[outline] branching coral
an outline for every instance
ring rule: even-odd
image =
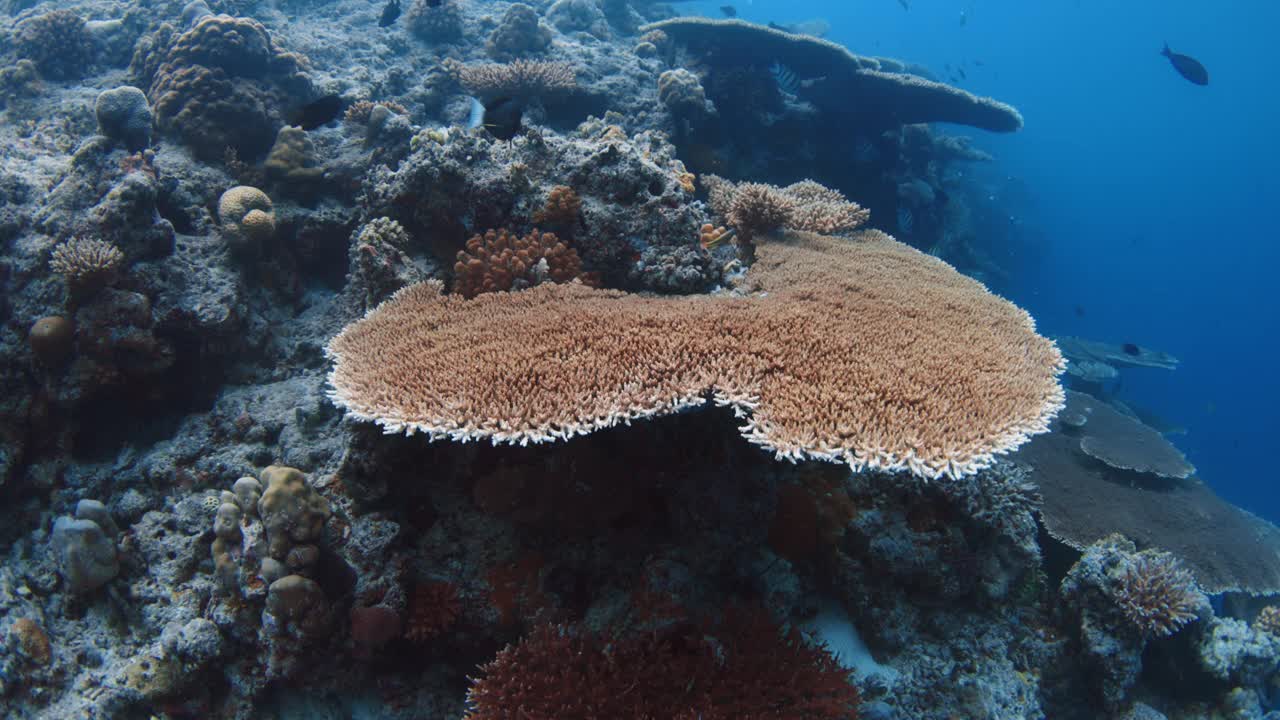
[[[529,719],[587,720],[592,718],[702,720],[805,718],[809,720],[855,720],[859,696],[844,670],[825,650],[809,645],[794,628],[783,632],[763,611],[730,608],[721,622],[709,628],[692,629],[683,625],[636,637],[602,638],[577,627],[540,626],[483,667],[484,675],[475,681],[468,695],[469,720],[494,720],[513,717],[513,711]]]
[[[1170,554],[1157,551],[1147,550],[1138,554],[1126,568],[1115,588],[1114,599],[1124,614],[1144,635],[1161,637],[1170,635],[1187,623],[1196,618],[1204,599],[1190,573]]]
[[[869,219],[870,213],[859,205],[849,201],[840,193],[811,180],[805,180],[782,188],[762,183],[735,183],[714,175],[707,175],[702,180],[708,190],[710,206],[746,239],[782,228],[832,235],[845,234],[854,231]]]
[[[456,61],[446,61],[445,66],[450,73],[468,92],[483,97],[512,96],[526,98],[573,90],[576,86],[575,70],[571,64],[565,62],[517,60],[509,63],[462,64]]]
[[[465,251],[459,252],[455,270],[455,292],[470,299],[482,293],[525,288],[548,281],[564,283],[577,279],[584,279],[581,262],[576,252],[551,233],[541,233],[536,230],[522,237],[502,229],[475,236],[467,242]]]
[[[862,468],[907,469],[923,477],[959,477],[976,471],[1046,427],[1062,404],[1062,358],[1051,342],[1036,335],[1030,316],[944,264],[874,231],[851,240],[801,234],[764,243],[747,280],[763,293],[748,297],[647,298],[571,284],[545,285],[524,292],[482,295],[471,300],[441,294],[439,285],[423,284],[407,288],[337,336],[327,350],[337,363],[330,377],[334,401],[356,418],[376,421],[389,431],[424,432],[431,437],[526,444],[558,440],[642,418],[666,414],[714,400],[748,416],[743,435],[786,459],[818,458]]]
[[[69,288],[78,292],[90,292],[110,284],[116,277],[120,267],[124,260],[124,255],[117,246],[112,243],[96,239],[72,238],[54,248],[49,263],[51,269],[64,276]]]

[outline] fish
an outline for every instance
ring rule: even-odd
[[[330,94],[296,108],[287,114],[286,120],[289,125],[300,127],[305,130],[313,130],[335,120],[344,111],[344,103],[340,95]]]
[[[722,14],[729,18],[733,18],[737,17],[738,13],[736,9],[733,5],[723,5],[718,8]]]
[[[1141,350],[1140,347],[1133,343],[1125,343],[1121,346],[1124,353],[1131,356],[1137,356],[1141,354]]]
[[[1085,317],[1087,313],[1085,308],[1081,305],[1078,304],[1074,306],[1074,311],[1076,316],[1081,318]]]
[[[500,97],[484,103],[471,97],[471,108],[467,128],[483,127],[494,137],[501,140],[510,140],[520,132],[524,107],[520,101],[509,97]]]
[[[908,0],[898,0],[899,4],[904,8],[902,9],[909,11],[909,4]]]
[[[382,11],[378,23],[380,27],[388,27],[395,23],[401,13],[401,8],[399,0],[388,0]]]
[[[1209,85],[1209,78],[1207,70],[1199,61],[1187,55],[1172,52],[1166,42],[1160,54],[1169,59],[1174,68],[1183,78],[1196,85],[1205,86]]]
[[[957,67],[956,71],[961,79],[967,79],[967,75],[962,67]]]
[[[968,17],[965,11],[961,9],[959,16],[959,25],[962,27],[966,25],[968,20]]]

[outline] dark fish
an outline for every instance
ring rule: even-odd
[[[733,18],[737,17],[738,13],[735,7],[731,5],[723,5],[718,8],[725,16],[729,18]]]
[[[961,79],[967,79],[967,75],[962,67],[958,67],[957,69],[957,73],[958,73]]]
[[[966,25],[968,20],[968,16],[964,10],[960,10],[959,25],[962,27]]]
[[[1136,344],[1130,343],[1123,343],[1122,348],[1123,352],[1131,356],[1137,356],[1141,354],[1141,349]]]
[[[909,11],[909,5],[908,0],[898,0],[900,4],[904,9]]]
[[[388,0],[382,11],[378,23],[380,27],[387,27],[395,23],[401,13],[401,8],[399,0]]]
[[[305,130],[313,130],[335,120],[342,112],[344,108],[344,103],[341,97],[335,94],[330,94],[295,109],[288,114],[286,120],[289,125],[298,126]]]
[[[1074,308],[1075,315],[1082,318],[1086,316],[1086,312],[1085,308],[1081,305],[1076,304]]]
[[[500,97],[481,104],[477,101],[473,101],[472,117],[469,123],[472,127],[477,126],[482,126],[494,137],[501,140],[511,140],[520,132],[524,107],[519,100],[508,97]]]
[[[1172,52],[1166,43],[1160,54],[1168,58],[1176,71],[1191,83],[1202,86],[1208,85],[1209,79],[1207,70],[1200,62],[1190,56]]]
[[[442,6],[445,0],[426,0],[426,7],[436,8]]]

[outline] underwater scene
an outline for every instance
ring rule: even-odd
[[[0,719],[29,720],[1280,720],[1280,497],[1263,454],[1277,446],[1280,244],[1271,223],[1280,153],[1276,2],[1020,0],[0,0]]]

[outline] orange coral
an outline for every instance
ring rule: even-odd
[[[713,249],[730,240],[734,237],[734,233],[723,226],[716,227],[708,223],[704,223],[699,230],[699,240],[701,247],[708,250]]]
[[[432,582],[417,586],[410,601],[408,617],[406,624],[405,637],[414,643],[423,643],[447,631],[454,623],[460,614],[461,606],[456,585],[446,582]]]
[[[15,645],[23,656],[38,665],[46,665],[51,661],[52,655],[51,643],[48,636],[38,623],[29,618],[18,618],[14,622],[9,631]]]
[[[455,266],[455,292],[469,299],[482,293],[521,289],[549,281],[564,283],[577,279],[586,281],[578,254],[551,233],[540,233],[536,229],[522,238],[501,228],[475,236],[467,242],[465,251],[459,252]]]
[[[567,227],[571,227],[577,222],[582,203],[581,199],[571,187],[562,185],[553,187],[549,193],[546,203],[543,208],[535,213],[534,218],[536,223]]]

